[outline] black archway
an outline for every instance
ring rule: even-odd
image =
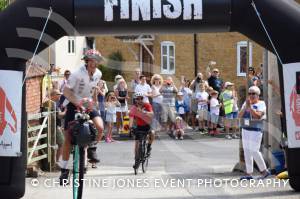
[[[119,35],[141,33],[186,33],[209,32],[240,32],[270,50],[274,51],[265,33],[251,4],[252,0],[163,0],[159,1],[151,0],[52,0],[18,0],[0,14],[0,23],[2,27],[0,31],[0,70],[25,71],[25,63],[33,54],[37,41],[33,30],[42,31],[50,6],[53,12],[45,32],[46,38],[39,47],[38,53],[56,40],[66,35],[83,35],[110,34]],[[300,44],[300,5],[290,0],[254,0],[257,7],[284,64],[300,62],[299,48]],[[17,158],[0,157],[0,192],[4,198],[15,198],[23,196],[25,189],[25,183],[26,141],[25,87],[23,88],[21,148],[23,155]],[[300,191],[300,161],[298,157],[300,153],[300,148],[288,148],[288,167],[291,187]],[[33,34],[31,35],[21,35],[19,30],[24,28]],[[283,77],[280,81],[283,89]],[[282,73],[282,65],[279,72]]]

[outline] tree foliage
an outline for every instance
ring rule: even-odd
[[[0,0],[0,11],[4,10],[8,5],[9,1],[7,0]]]
[[[102,79],[103,79],[108,82],[110,82],[113,84],[115,76],[119,74],[122,75],[122,67],[124,59],[122,53],[119,51],[118,51],[111,53],[108,57],[107,64],[102,64],[98,66],[102,73]]]

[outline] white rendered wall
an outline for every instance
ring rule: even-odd
[[[69,54],[68,51],[68,38],[70,38],[66,36],[64,37],[63,37],[54,44],[55,46],[55,55],[51,55],[56,57],[55,58],[55,66],[59,67],[61,68],[60,73],[63,74],[65,70],[70,70],[71,72],[75,70],[81,65],[83,64],[82,60],[81,60],[83,56],[83,49],[86,48],[86,41],[85,37],[72,37],[75,38],[75,53],[73,54]]]

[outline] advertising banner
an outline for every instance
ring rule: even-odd
[[[23,72],[15,71],[0,70],[1,77],[0,78],[0,156],[15,157],[20,155],[21,147],[21,127],[22,95],[22,82]]]
[[[300,63],[290,63],[292,64],[287,64],[283,65],[284,85],[285,108],[286,114],[286,119],[288,139],[288,147],[291,148],[300,148]]]

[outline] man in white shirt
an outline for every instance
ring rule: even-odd
[[[67,168],[71,147],[71,137],[69,133],[68,134],[69,123],[75,119],[75,115],[77,107],[81,107],[80,102],[83,98],[87,98],[91,99],[95,102],[97,102],[97,84],[101,79],[102,75],[101,71],[97,69],[98,63],[103,59],[101,55],[98,51],[94,50],[88,50],[85,54],[84,58],[85,62],[85,65],[81,66],[76,72],[72,73],[64,89],[63,93],[66,98],[69,102],[67,105],[67,110],[65,118],[65,123],[64,127],[65,131],[65,140],[63,148],[63,159],[60,164],[61,168],[60,184],[62,185],[64,180],[68,179],[69,170]],[[100,116],[98,111],[94,110],[89,114],[95,126],[98,131],[97,141],[99,142],[102,138],[103,126],[103,122]],[[93,146],[92,149],[88,150],[88,157],[91,161],[95,162],[99,162],[96,156],[96,146]]]
[[[149,84],[147,84],[146,79],[147,78],[143,75],[141,75],[140,78],[140,84],[137,85],[135,89],[135,93],[142,93],[144,94],[143,101],[145,103],[149,103],[149,98],[147,98],[152,96],[152,90]]]

